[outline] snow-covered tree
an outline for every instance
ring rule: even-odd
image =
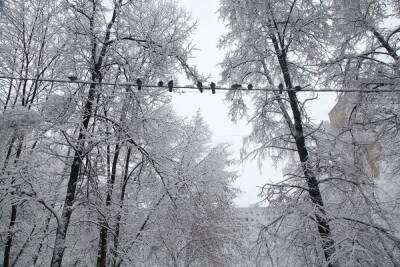
[[[33,151],[38,141],[38,137],[47,131],[43,125],[43,120],[40,114],[42,105],[46,97],[55,88],[50,84],[44,84],[38,81],[28,81],[22,78],[52,78],[56,77],[59,69],[59,61],[63,46],[61,39],[56,37],[59,30],[56,23],[60,16],[59,1],[8,1],[3,4],[0,22],[1,47],[0,51],[1,71],[2,75],[21,78],[17,80],[2,80],[0,88],[0,103],[2,111],[1,118],[1,165],[1,182],[4,189],[2,210],[5,215],[2,219],[2,231],[5,240],[3,266],[11,265],[11,251],[15,238],[21,245],[15,250],[16,256],[14,263],[18,261],[30,241],[31,236],[35,234],[35,230],[41,231],[41,226],[36,226],[31,229],[22,227],[17,223],[27,221],[24,215],[29,209],[29,204],[26,204],[26,197],[23,193],[27,191],[31,193],[36,185],[32,185],[40,172],[35,172],[43,164],[35,161]],[[41,206],[37,200],[33,206]]]
[[[392,94],[382,94],[362,93],[358,95],[344,94],[334,111],[344,127],[338,128],[313,124],[307,113],[307,102],[311,99],[297,97],[305,86],[317,89],[323,86],[341,89],[394,89],[397,70],[396,38],[398,30],[393,20],[398,14],[394,6],[384,1],[353,1],[314,2],[296,1],[223,1],[220,11],[230,30],[220,44],[229,50],[224,63],[224,81],[232,83],[249,83],[275,90],[255,93],[251,99],[242,91],[232,91],[226,96],[232,103],[231,115],[234,119],[252,112],[249,117],[254,129],[247,139],[247,147],[243,152],[244,157],[260,157],[271,156],[276,159],[288,158],[290,166],[286,169],[285,180],[278,183],[265,185],[262,193],[272,209],[281,210],[266,226],[260,235],[260,244],[271,259],[267,264],[276,265],[375,265],[383,262],[396,265],[398,256],[398,241],[394,227],[397,215],[384,208],[383,202],[376,197],[377,189],[373,175],[379,165],[377,155],[389,158],[375,151],[380,150],[382,137],[396,130],[395,124],[379,124],[395,118],[395,108],[390,104],[377,111],[378,103],[374,106],[372,99],[380,98],[385,102]],[[300,165],[293,164],[295,153],[299,155]],[[246,108],[251,100],[254,107]],[[393,147],[393,143],[385,142]]]
[[[305,1],[234,1],[229,0],[221,2],[220,14],[226,21],[230,31],[222,40],[221,45],[230,50],[222,64],[224,68],[223,79],[231,83],[252,83],[259,87],[265,87],[277,90],[273,92],[269,91],[255,93],[253,99],[255,113],[249,117],[253,125],[253,131],[246,141],[253,146],[249,152],[243,151],[246,157],[253,156],[263,158],[266,154],[276,152],[275,156],[282,157],[287,151],[295,151],[298,155],[301,172],[303,178],[302,187],[308,195],[308,200],[304,199],[310,210],[311,228],[316,229],[309,234],[319,233],[314,242],[320,242],[321,246],[316,246],[319,263],[325,262],[330,266],[334,264],[333,256],[335,251],[329,220],[320,188],[309,152],[310,141],[306,138],[316,129],[309,120],[304,108],[304,103],[298,100],[297,93],[302,88],[317,78],[312,75],[316,68],[308,67],[316,62],[319,56],[325,52],[324,42],[328,41],[329,35],[329,26],[326,17],[328,6],[324,2],[316,3]],[[233,103],[231,112],[233,116],[242,115],[246,112],[245,96],[243,92],[233,91],[226,96]],[[278,92],[286,88],[286,92]]]

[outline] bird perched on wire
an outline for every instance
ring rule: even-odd
[[[163,87],[164,86],[164,82],[160,80],[158,83],[159,88],[160,87]]]
[[[243,88],[242,87],[242,85],[240,84],[233,84],[231,87],[231,89],[235,90]]]
[[[203,87],[202,82],[198,81],[197,82],[197,87],[202,94],[203,92]]]
[[[302,87],[298,85],[294,87],[295,91],[297,91],[297,92],[302,90]]]
[[[172,92],[173,88],[173,80],[170,80],[167,85],[168,85],[168,91],[171,92]]]
[[[210,83],[210,87],[213,95],[214,94],[216,93],[216,84],[213,82]]]
[[[139,79],[136,79],[136,84],[138,88],[139,92],[142,88],[142,84],[143,84],[141,80],[142,79],[137,78]]]
[[[75,76],[71,75],[72,76],[67,76],[67,78],[71,81],[76,81],[79,79]]]
[[[280,83],[278,87],[279,91],[279,94],[282,94],[283,92],[284,87],[282,83]]]
[[[252,84],[248,84],[247,89],[249,90],[253,90],[253,85]]]

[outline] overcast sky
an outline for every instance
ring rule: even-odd
[[[245,120],[237,124],[232,123],[228,116],[228,104],[224,100],[224,93],[218,93],[212,96],[207,90],[204,94],[194,91],[179,95],[174,93],[173,100],[174,106],[179,115],[187,117],[193,117],[199,109],[213,134],[213,143],[226,142],[232,144],[232,148],[233,156],[238,159],[243,138],[250,132],[250,127]],[[218,19],[218,0],[178,0],[187,10],[191,12],[193,18],[198,21],[197,29],[193,37],[193,42],[199,50],[195,53],[191,63],[197,66],[200,73],[211,76],[214,81],[219,81],[221,69],[218,67],[218,63],[222,61],[224,55],[223,51],[218,50],[217,46],[220,36],[226,31],[223,22]],[[258,195],[260,191],[259,187],[267,182],[281,180],[282,174],[280,169],[274,167],[271,160],[264,160],[261,172],[255,161],[245,162],[237,167],[239,178],[235,184],[242,192],[236,200],[237,206],[248,206],[259,201]],[[328,120],[328,112],[333,107],[336,95],[330,94],[319,95],[318,106],[315,105],[311,107],[311,114],[317,123],[322,120]]]

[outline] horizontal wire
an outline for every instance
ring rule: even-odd
[[[214,91],[245,91],[249,92],[254,91],[281,92],[285,91],[290,92],[290,91],[303,92],[317,92],[315,93],[324,92],[354,92],[375,93],[396,92],[400,92],[400,90],[396,89],[332,89],[328,88],[320,89],[303,88],[300,90],[291,89],[287,89],[263,88],[255,88],[249,89],[242,87],[232,88],[224,87],[220,87],[216,86]],[[161,85],[163,86],[156,85],[142,84],[138,85],[137,83],[122,83],[100,82],[87,81],[77,80],[62,80],[56,79],[34,78],[30,78],[16,77],[0,75],[0,79],[19,80],[34,81],[38,81],[56,83],[79,84],[88,84],[86,85],[94,84],[112,86],[128,86],[148,88],[160,88],[169,89],[168,85]],[[200,90],[197,86],[178,86],[174,85],[173,88],[177,89]],[[203,86],[201,90],[212,90],[210,86]]]

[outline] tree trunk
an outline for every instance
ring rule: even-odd
[[[296,144],[299,158],[302,164],[303,170],[304,175],[308,186],[308,190],[310,198],[313,204],[315,204],[319,212],[315,212],[315,217],[317,224],[318,230],[322,243],[325,259],[328,263],[328,266],[334,266],[329,262],[335,250],[334,246],[334,242],[331,236],[331,232],[330,227],[326,218],[326,213],[324,207],[324,205],[319,187],[318,182],[310,166],[308,159],[308,153],[307,149],[305,145],[305,139],[302,133],[301,136],[296,139]]]
[[[114,243],[112,259],[112,266],[116,266],[116,262],[117,254],[119,243],[120,223],[122,217],[121,213],[123,208],[125,196],[126,187],[129,176],[128,172],[129,170],[129,165],[132,149],[133,148],[129,147],[127,153],[125,161],[124,177],[122,181],[121,188],[120,200],[119,211],[116,220],[116,227],[114,239]]]
[[[296,130],[294,138],[296,143],[297,150],[300,161],[302,164],[303,172],[307,183],[309,196],[313,204],[315,204],[319,211],[314,214],[316,219],[318,230],[322,243],[325,259],[328,263],[328,266],[334,266],[330,263],[330,259],[334,252],[334,242],[331,236],[331,232],[330,227],[326,218],[326,214],[318,182],[309,163],[309,157],[305,142],[300,109],[299,109],[297,97],[295,91],[288,91],[289,98],[294,120],[295,130]],[[291,89],[292,87],[290,79],[285,78],[286,85]],[[287,67],[282,69],[287,71],[285,76],[289,76],[287,65],[284,65]]]
[[[13,230],[15,223],[17,215],[17,205],[13,204],[11,208],[11,214],[7,237],[6,242],[5,250],[4,252],[3,267],[8,267],[10,266],[12,242],[13,240]],[[16,156],[14,162],[15,166],[17,164],[22,152],[23,141],[23,137],[21,139],[18,146]],[[12,143],[7,153],[7,160],[9,159],[12,148]],[[15,178],[12,178],[11,185],[15,183]],[[5,169],[7,163],[5,163]],[[12,191],[12,195],[14,194]]]
[[[76,149],[71,167],[70,175],[67,187],[67,190],[61,217],[60,223],[57,227],[53,253],[51,263],[51,267],[57,267],[61,266],[63,256],[65,247],[65,240],[67,231],[69,224],[70,219],[73,209],[74,200],[76,192],[76,188],[79,176],[80,169],[82,164],[81,158],[84,153],[85,142],[86,138],[86,134],[85,133],[88,128],[89,122],[91,118],[92,114],[93,102],[95,98],[95,92],[96,86],[93,82],[90,86],[87,102],[86,102],[83,116],[84,120],[77,141],[78,145]],[[92,81],[96,81],[94,74],[92,80]]]
[[[294,129],[291,129],[292,135],[295,141],[299,158],[302,165],[304,175],[308,188],[309,197],[314,205],[318,208],[318,212],[314,213],[317,225],[319,236],[320,236],[325,259],[329,267],[334,266],[334,265],[330,260],[335,251],[334,242],[331,236],[331,230],[327,219],[323,201],[319,187],[319,185],[312,168],[309,163],[309,157],[304,135],[302,119],[297,97],[295,90],[294,90],[289,70],[286,51],[284,48],[280,49],[278,40],[272,33],[270,36],[274,46],[286,87],[289,91],[288,92],[289,100],[294,122]]]
[[[122,109],[119,121],[121,128],[117,130],[117,143],[115,147],[113,160],[111,169],[111,173],[110,178],[107,185],[106,208],[106,214],[108,214],[110,210],[111,202],[116,178],[117,165],[119,158],[121,147],[120,141],[122,137],[122,127],[125,127],[126,122],[126,118],[128,110],[129,102],[131,100],[131,96],[128,89],[126,89],[126,93],[130,95],[130,96],[123,99]],[[104,267],[107,265],[108,231],[108,224],[106,218],[102,218],[100,234],[99,247],[97,262],[97,267]],[[129,148],[127,160],[129,161],[129,157],[132,150]]]
[[[7,238],[5,250],[4,254],[3,267],[9,267],[10,265],[11,251],[13,236],[13,226],[14,228],[17,212],[17,207],[16,205],[12,205],[10,222],[9,224]]]
[[[102,218],[100,234],[99,247],[97,262],[97,267],[106,267],[107,263],[108,233],[108,225],[107,218]],[[106,216],[111,203],[112,195],[115,182],[117,166],[118,161],[120,152],[120,145],[118,142],[115,147],[110,179],[107,185],[107,190],[106,203]]]

